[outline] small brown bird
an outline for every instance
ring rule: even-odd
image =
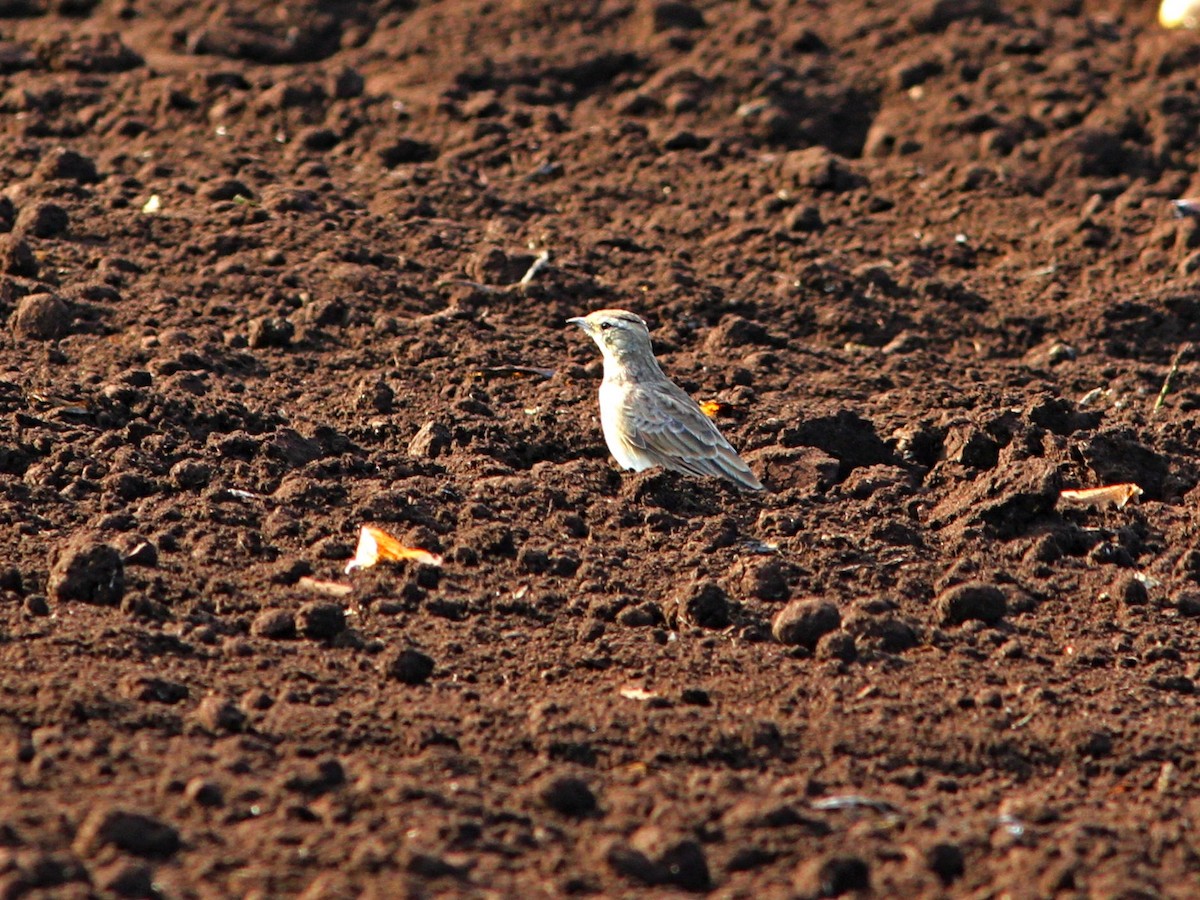
[[[725,477],[744,490],[764,490],[764,486],[692,398],[666,377],[656,361],[646,323],[636,315],[620,309],[604,309],[566,320],[579,327],[595,341],[603,354],[604,376],[599,391],[600,416],[605,440],[613,456],[623,468],[640,471],[656,466],[695,476]]]

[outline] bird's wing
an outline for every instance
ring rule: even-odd
[[[649,386],[638,385],[626,393],[621,413],[623,440],[644,455],[665,468],[698,476],[724,477],[749,490],[762,490],[763,486],[709,418],[702,411],[692,398],[672,383],[665,381]]]

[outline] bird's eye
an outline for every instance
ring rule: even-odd
[[[607,330],[613,328],[613,323],[605,321],[600,324],[600,328],[603,330]]]

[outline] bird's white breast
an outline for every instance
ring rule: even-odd
[[[599,403],[602,428],[606,443],[612,455],[622,468],[640,471],[651,467],[654,463],[629,448],[619,440],[621,429],[620,417],[624,400],[623,396],[625,388],[621,384],[606,380],[601,383],[599,391]]]

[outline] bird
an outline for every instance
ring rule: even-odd
[[[654,356],[647,322],[635,314],[621,309],[600,309],[582,317],[568,318],[568,324],[576,325],[595,341],[603,355],[604,375],[599,391],[600,418],[605,441],[612,455],[624,470],[642,471],[656,466],[693,476],[721,477],[748,491],[764,491],[764,486],[698,404],[665,375]]]

